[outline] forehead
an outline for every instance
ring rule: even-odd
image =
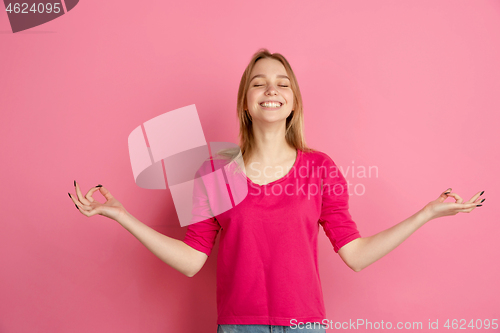
[[[275,59],[267,58],[262,58],[257,61],[254,66],[251,73],[251,78],[256,75],[263,74],[267,76],[282,75],[287,75],[286,69],[283,64],[279,61]]]

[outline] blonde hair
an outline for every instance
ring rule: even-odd
[[[293,110],[286,120],[286,131],[285,138],[288,144],[297,149],[308,152],[317,150],[308,147],[305,141],[303,119],[303,108],[302,99],[297,79],[290,65],[283,55],[276,53],[271,54],[266,48],[261,48],[253,55],[241,78],[238,92],[237,103],[237,115],[240,125],[239,137],[241,153],[245,161],[247,160],[254,147],[254,136],[252,126],[252,121],[248,113],[244,108],[247,102],[246,97],[250,82],[250,75],[257,61],[264,58],[268,58],[277,60],[281,62],[285,68],[291,83],[291,87],[294,97]]]

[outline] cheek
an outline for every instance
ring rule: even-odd
[[[253,104],[256,103],[257,99],[255,95],[256,94],[248,93],[247,96],[247,100],[249,104]]]
[[[246,96],[247,101],[253,101],[253,98],[251,93],[249,91]]]

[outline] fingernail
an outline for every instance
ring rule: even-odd
[[[69,197],[72,198],[69,192],[68,193]]]
[[[76,188],[76,180],[74,180],[74,185]]]
[[[445,194],[449,194],[451,192],[449,191],[447,192],[443,193]]]
[[[485,201],[485,200],[484,198],[481,202],[481,203]]]
[[[102,185],[100,184],[95,187],[102,187]]]
[[[75,207],[78,209],[79,209],[77,205],[75,203]]]
[[[477,207],[481,207],[483,205],[476,205]]]
[[[483,190],[480,195],[481,196],[484,192]]]

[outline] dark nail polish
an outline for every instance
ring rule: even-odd
[[[483,205],[476,205],[477,207],[481,207]]]
[[[75,207],[78,209],[79,209],[77,205],[75,203]]]
[[[480,196],[483,195],[484,191],[482,191],[480,195]]]
[[[450,192],[449,190],[448,192],[444,192],[444,194],[449,194]]]
[[[74,180],[74,185],[76,188],[76,180]]]
[[[102,187],[102,185],[100,184],[95,187]]]
[[[484,198],[481,202],[481,203],[485,201],[485,200]]]
[[[69,197],[72,198],[69,192],[68,193]]]

